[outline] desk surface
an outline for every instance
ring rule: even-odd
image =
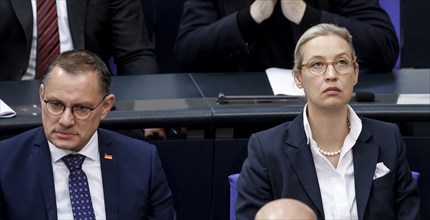
[[[111,90],[116,97],[115,109],[109,113],[106,119],[102,121],[101,126],[106,128],[115,129],[125,129],[136,128],[180,125],[201,126],[209,121],[212,116],[211,110],[204,99],[201,98],[201,94],[189,74],[156,74],[154,75],[118,76],[113,78]],[[0,119],[0,133],[5,134],[13,134],[41,125],[39,94],[39,88],[41,81],[31,80],[33,81],[6,81],[0,82],[0,98],[17,112],[17,116],[9,119]]]
[[[189,74],[155,74],[153,75],[119,76],[113,77],[111,89],[112,93],[115,94],[117,100],[139,100],[162,99],[198,98],[202,96],[196,87]],[[0,98],[6,103],[11,106],[22,105],[28,105],[39,104],[39,86],[42,81],[34,80],[30,80],[28,81],[0,81]]]
[[[302,111],[306,101],[303,99],[290,99],[282,101],[277,101],[259,102],[255,100],[241,101],[233,101],[227,104],[218,104],[216,98],[220,92],[228,96],[238,96],[245,95],[249,96],[264,95],[273,95],[267,76],[262,73],[213,73],[211,74],[191,74],[197,85],[213,111],[213,123],[217,126],[228,126],[266,123],[271,124],[275,124],[290,120]],[[389,74],[376,74],[360,73],[359,81],[355,88],[355,91],[365,91],[375,93],[375,101],[371,102],[361,102],[351,101],[351,105],[359,115],[393,122],[430,121],[430,105],[397,105],[397,99],[399,94],[430,94],[430,69],[401,69]]]
[[[358,83],[355,87],[355,90],[370,91],[376,94],[430,94],[430,69],[401,69],[393,71],[393,74],[369,74],[365,73],[359,75],[359,79]]]
[[[180,74],[164,74],[133,76],[117,76],[113,78],[112,91],[117,96],[115,108],[102,123],[102,127],[119,129],[130,128],[175,126],[198,126],[202,127],[219,126],[228,126],[251,123],[279,123],[291,119],[301,112],[305,103],[304,99],[260,103],[252,100],[246,102],[230,103],[226,105],[219,105],[216,98],[220,92],[229,95],[273,95],[268,79],[264,73],[198,73],[188,74],[182,73]],[[361,74],[355,90],[370,91],[376,94],[375,102],[369,103],[360,103],[350,102],[359,115],[390,121],[430,121],[430,105],[396,105],[397,94],[413,94],[417,93],[430,94],[430,69],[402,69],[389,74]],[[13,108],[18,113],[16,117],[9,119],[0,119],[0,132],[15,133],[37,126],[41,124],[39,100],[38,95],[40,81],[2,81],[0,85],[0,98]]]
[[[198,73],[200,74],[193,73],[191,76],[202,93],[204,97],[217,97],[220,92],[221,92],[227,95],[274,95],[266,75],[267,74],[251,72],[252,73]],[[393,71],[393,73],[379,74],[359,73],[359,81],[355,87],[355,91],[368,91],[377,94],[430,94],[430,69],[402,69]]]

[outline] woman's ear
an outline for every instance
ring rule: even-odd
[[[358,63],[355,63],[354,76],[354,85],[356,85],[358,81],[359,69],[359,67]]]
[[[303,88],[302,83],[301,74],[300,70],[293,70],[294,78],[296,85],[299,88]]]

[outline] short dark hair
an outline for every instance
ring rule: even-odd
[[[44,78],[43,83],[45,83],[48,78],[54,67],[58,67],[62,69],[71,74],[77,74],[89,72],[96,72],[98,75],[101,92],[104,96],[110,93],[111,80],[111,74],[105,63],[95,54],[86,50],[78,49],[76,50],[71,50],[60,53],[49,65]]]

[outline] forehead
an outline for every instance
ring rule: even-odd
[[[58,67],[54,67],[47,78],[45,84],[45,90],[48,92],[60,92],[72,94],[84,94],[88,95],[100,93],[100,86],[96,72],[84,72],[70,73]]]
[[[303,44],[302,49],[302,55],[304,60],[311,57],[333,57],[337,56],[341,54],[345,54],[349,55],[352,53],[352,49],[348,42],[342,38],[336,35],[329,35],[325,36],[319,36],[314,38]]]

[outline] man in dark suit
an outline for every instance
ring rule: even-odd
[[[106,64],[113,55],[116,64],[118,74],[135,74],[156,73],[158,69],[153,48],[146,29],[140,0],[103,0],[97,1],[89,0],[81,1],[57,1],[58,20],[60,35],[60,47],[61,51],[73,49],[87,49],[97,54]],[[0,2],[0,13],[2,17],[0,21],[0,54],[0,80],[11,80],[34,79],[36,50],[36,23],[37,19],[36,12],[36,5],[29,1],[8,0]]]
[[[298,41],[294,54],[294,78],[297,86],[304,89],[307,102],[301,114],[291,121],[252,135],[248,145],[248,157],[244,163],[237,184],[238,194],[236,208],[236,216],[238,220],[254,218],[256,212],[267,202],[281,198],[289,198],[298,200],[311,207],[319,219],[419,219],[420,202],[416,183],[413,179],[406,156],[406,147],[399,130],[395,124],[359,117],[348,104],[351,98],[354,85],[358,82],[359,66],[356,61],[356,54],[352,45],[352,37],[346,29],[330,24],[319,24],[306,31]]]
[[[358,56],[358,61],[362,68],[380,72],[391,71],[396,62],[399,52],[398,40],[394,28],[388,15],[380,6],[377,0],[283,0],[187,0],[184,4],[183,16],[179,29],[175,49],[175,57],[179,66],[183,71],[202,72],[209,72],[222,71],[226,72],[247,71],[263,71],[268,68],[274,67],[291,69],[293,64],[293,53],[297,40],[309,27],[321,23],[331,23],[347,28],[351,33]]]
[[[79,50],[63,52],[54,60],[40,88],[40,97],[43,127],[36,128],[0,142],[0,219],[77,219],[79,212],[84,206],[77,205],[75,192],[87,192],[86,208],[92,210],[84,213],[90,215],[89,219],[175,219],[176,215],[173,206],[172,196],[155,146],[139,140],[130,138],[111,131],[98,128],[100,121],[106,117],[114,103],[115,96],[110,93],[111,76],[103,61],[91,52]],[[79,178],[69,163],[67,158],[82,158]],[[76,190],[77,185],[88,187],[81,190]],[[77,178],[86,181],[74,184]]]

